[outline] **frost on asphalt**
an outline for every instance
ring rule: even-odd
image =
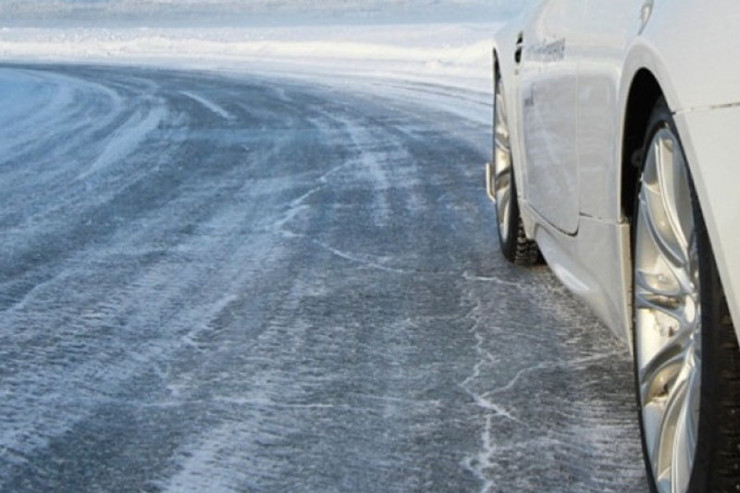
[[[479,164],[485,157],[486,125],[380,90],[373,94],[331,91],[289,81],[148,70],[74,67],[11,67],[0,70],[6,105],[0,179],[4,187],[0,217],[1,239],[0,411],[4,424],[0,438],[0,489],[10,491],[69,490],[300,491],[504,491],[509,490],[624,491],[640,485],[641,472],[626,350],[543,269],[519,270],[504,264],[494,250],[491,211],[479,188]],[[399,89],[406,94],[420,89],[411,83]]]

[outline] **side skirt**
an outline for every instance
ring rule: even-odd
[[[579,229],[575,236],[567,235],[555,229],[544,226],[542,221],[538,221],[535,231],[535,238],[550,268],[566,287],[577,296],[585,301],[600,319],[621,339],[631,343],[631,278],[630,229],[628,223],[612,223],[584,216],[580,216]]]

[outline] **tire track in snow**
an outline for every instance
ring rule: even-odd
[[[228,121],[232,121],[236,118],[233,115],[220,106],[213,102],[203,97],[188,91],[180,91],[180,93],[199,103],[208,109],[215,114],[219,116]]]

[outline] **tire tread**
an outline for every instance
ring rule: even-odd
[[[712,467],[714,474],[710,474],[707,492],[740,492],[740,430],[738,426],[740,419],[740,349],[725,297],[721,293],[721,300],[718,308],[720,312],[717,334],[719,338],[717,346],[722,368],[716,380],[716,394],[719,398],[715,419],[717,424],[716,433],[716,451]]]
[[[526,236],[521,218],[519,217],[516,240],[516,247],[512,262],[517,265],[524,266],[532,266],[541,262],[541,254],[538,246],[535,241],[528,239]]]

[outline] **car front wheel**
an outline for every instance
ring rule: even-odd
[[[513,166],[509,127],[504,97],[504,87],[497,69],[495,77],[494,117],[493,193],[496,206],[496,212],[498,224],[498,234],[501,250],[505,258],[513,263],[526,266],[536,264],[540,258],[540,253],[536,243],[526,237],[518,206],[517,191]]]

